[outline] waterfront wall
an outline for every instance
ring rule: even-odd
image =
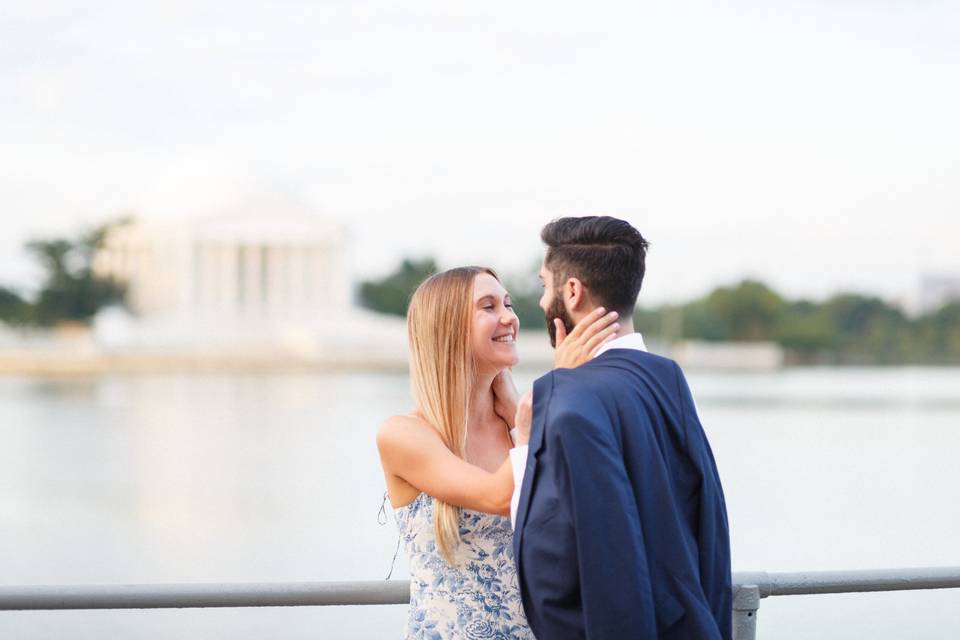
[[[92,326],[70,325],[48,330],[18,330],[0,325],[0,373],[45,374],[174,371],[287,370],[339,370],[348,369],[405,371],[407,367],[407,339],[404,319],[360,310],[351,311],[347,318],[324,318],[312,328],[276,323],[184,324],[181,320],[165,322],[155,319],[145,322],[114,309],[99,314]],[[676,359],[685,369],[772,371],[784,366],[783,350],[773,343],[710,343],[687,341],[672,344],[650,342],[650,351]],[[523,331],[518,346],[522,367],[547,370],[552,366],[554,354],[545,331]]]

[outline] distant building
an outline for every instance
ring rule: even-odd
[[[128,285],[127,305],[141,318],[176,318],[233,323],[258,324],[271,319],[317,321],[319,315],[342,313],[351,307],[351,284],[345,257],[346,241],[344,229],[337,223],[306,212],[262,210],[191,220],[135,222],[114,228],[95,257],[93,266],[98,275],[114,277]]]
[[[297,363],[354,366],[406,366],[405,320],[382,316],[354,306],[348,262],[348,239],[343,225],[308,211],[266,208],[192,220],[138,221],[112,228],[93,260],[96,274],[115,278],[127,284],[126,306],[129,310],[113,307],[101,310],[93,321],[93,339],[99,352],[122,358],[140,357],[132,366],[147,368],[160,361],[236,364],[241,363]]]
[[[202,370],[262,370],[288,367],[324,370],[351,368],[406,370],[408,354],[405,318],[376,313],[354,306],[346,227],[306,209],[265,206],[216,216],[191,219],[134,221],[111,228],[92,260],[96,275],[117,279],[126,285],[125,305],[100,309],[90,326],[28,333],[0,327],[0,372],[31,373],[71,373]]]
[[[928,275],[922,277],[919,292],[918,309],[920,313],[924,313],[934,311],[951,301],[960,300],[960,275]]]

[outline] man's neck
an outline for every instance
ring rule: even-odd
[[[625,317],[622,313],[616,321],[620,324],[620,328],[614,336],[614,339],[626,336],[635,333],[632,314]],[[579,324],[579,322],[583,320],[583,316],[575,323]]]
[[[613,339],[619,338],[636,333],[634,327],[632,318],[625,322],[620,318],[620,328],[615,335]]]

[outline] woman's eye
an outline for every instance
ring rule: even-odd
[[[505,307],[512,309],[513,307],[512,303],[505,303]]]

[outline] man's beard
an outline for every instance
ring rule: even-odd
[[[560,318],[564,326],[567,336],[572,331],[575,325],[563,303],[562,292],[557,291],[551,304],[546,311],[545,315],[551,346],[556,348],[556,326],[554,322],[555,318]]]

